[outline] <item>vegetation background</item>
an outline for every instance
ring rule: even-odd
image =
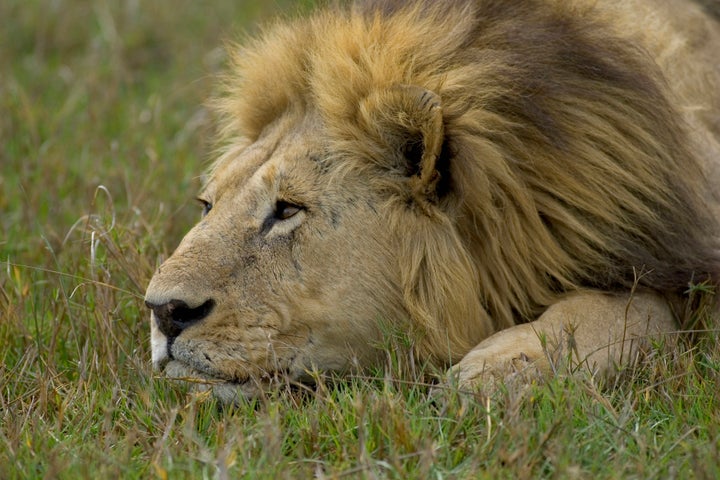
[[[524,389],[513,385],[489,400],[446,389],[431,397],[427,386],[413,381],[417,376],[402,335],[388,337],[388,363],[371,377],[335,383],[320,382],[315,392],[281,391],[234,409],[221,409],[212,398],[153,376],[150,366],[148,315],[142,303],[144,289],[156,265],[165,258],[200,214],[192,200],[200,185],[198,176],[211,156],[212,118],[203,104],[214,89],[213,76],[225,65],[224,40],[255,30],[256,21],[282,11],[292,15],[309,6],[290,1],[170,0],[3,0],[0,4],[0,479],[72,478],[720,478],[720,351],[715,330],[708,333],[695,345],[657,346],[645,368],[623,372],[615,383],[599,386],[590,376],[561,374],[546,383]]]

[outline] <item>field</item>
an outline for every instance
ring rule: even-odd
[[[235,408],[220,408],[213,398],[154,376],[150,366],[149,325],[142,294],[155,267],[166,258],[201,211],[193,199],[200,185],[199,175],[212,157],[213,117],[203,105],[214,89],[213,76],[224,67],[223,41],[254,30],[257,20],[309,8],[290,1],[206,1],[2,0],[0,8],[0,479],[53,478],[547,478],[720,478],[720,351],[716,331],[705,332],[696,344],[658,345],[644,367],[623,372],[615,382],[601,386],[587,374],[564,374],[525,389],[511,385],[490,400],[446,389],[432,395],[426,383],[418,381],[402,335],[389,336],[387,364],[372,375],[333,382],[320,379],[315,391],[281,391]]]

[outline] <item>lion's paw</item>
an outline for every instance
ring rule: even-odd
[[[474,350],[448,371],[446,377],[446,382],[464,393],[479,394],[486,397],[491,397],[504,387],[510,389],[518,389],[522,390],[531,385],[541,382],[543,378],[543,373],[535,361],[522,352],[516,356],[505,358],[489,357],[482,351]]]

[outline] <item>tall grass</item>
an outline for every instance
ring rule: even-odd
[[[597,478],[718,478],[720,474],[720,355],[716,334],[711,332],[693,346],[657,346],[644,368],[624,372],[614,384],[599,386],[588,375],[564,375],[528,388],[510,385],[491,400],[464,395],[448,387],[431,394],[428,386],[416,381],[422,366],[411,363],[402,337],[389,336],[387,364],[372,375],[333,382],[320,378],[314,391],[284,389],[236,408],[220,408],[212,397],[153,376],[150,366],[148,315],[142,303],[143,291],[154,269],[199,215],[191,200],[199,186],[198,175],[209,155],[212,120],[203,105],[213,87],[212,76],[224,66],[223,41],[279,9],[296,8],[288,2],[197,1],[5,0],[0,3],[0,335],[0,478],[524,478],[528,477]]]

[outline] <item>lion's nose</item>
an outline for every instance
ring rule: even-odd
[[[177,337],[183,330],[207,317],[214,307],[215,303],[212,299],[206,301],[198,307],[192,308],[185,301],[175,299],[163,304],[156,304],[146,301],[146,305],[154,312],[157,324],[161,332],[169,338]]]

